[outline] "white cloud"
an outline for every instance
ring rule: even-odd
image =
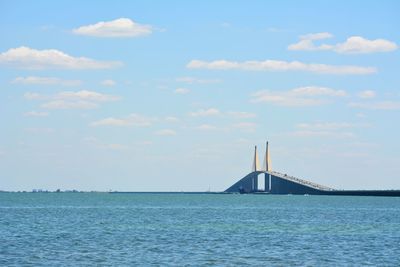
[[[221,113],[218,109],[214,108],[211,108],[207,109],[201,109],[195,112],[188,113],[192,116],[195,117],[196,117],[217,116],[222,114]]]
[[[56,100],[52,101],[50,101],[41,105],[42,108],[51,109],[93,109],[98,107],[98,104],[91,102],[80,100],[76,101]]]
[[[186,68],[197,69],[224,70],[235,70],[258,71],[304,71],[323,74],[347,74],[360,75],[376,73],[377,72],[376,68],[369,67],[342,65],[332,65],[309,63],[305,63],[297,61],[290,61],[292,62],[275,60],[256,61],[234,62],[236,61],[218,60],[209,62],[198,60],[192,60],[187,64]]]
[[[118,101],[120,97],[112,95],[104,94],[93,91],[83,90],[79,91],[64,91],[50,96],[41,94],[28,92],[24,94],[24,98],[31,100],[45,100],[50,101],[41,105],[42,108],[53,109],[92,109],[98,107],[98,103],[103,102]]]
[[[366,90],[361,92],[357,95],[361,98],[374,98],[376,95],[375,91],[370,90]]]
[[[23,47],[13,48],[0,54],[0,64],[24,69],[79,69],[106,69],[120,66],[123,63],[116,61],[99,61],[83,57],[73,57],[61,51],[53,49],[43,50],[38,50],[22,46]]]
[[[49,115],[47,112],[46,112],[30,111],[29,112],[25,112],[24,115],[24,116],[31,117],[45,117]]]
[[[111,117],[96,121],[91,123],[90,126],[130,126],[143,127],[147,127],[151,125],[155,119],[145,116],[138,114],[133,113],[128,116],[124,118],[115,118]]]
[[[181,77],[176,79],[177,82],[182,82],[192,84],[196,83],[201,84],[205,84],[218,83],[222,81],[218,79],[201,79],[193,77]]]
[[[297,51],[306,51],[325,50],[331,50],[332,48],[332,46],[324,44],[317,46],[314,44],[312,40],[300,40],[298,43],[292,44],[288,46],[288,50]]]
[[[348,94],[343,90],[337,90],[325,87],[307,86],[293,89],[286,91],[267,91],[269,90],[255,92],[252,96],[251,102],[256,103],[264,102],[265,103],[270,103],[281,106],[290,106],[294,107],[309,106],[315,106],[324,104],[329,102],[327,98],[339,97],[343,97]]]
[[[378,52],[388,52],[396,50],[398,47],[396,43],[383,39],[368,40],[360,36],[352,36],[348,38],[344,43],[341,43],[330,45],[327,44],[315,45],[314,41],[333,37],[333,35],[325,32],[325,33],[308,34],[306,35],[300,36],[300,40],[298,43],[292,44],[288,46],[288,50],[310,51],[321,50],[330,50],[338,53],[347,54],[375,53]]]
[[[177,94],[187,94],[191,91],[189,89],[183,88],[178,88],[174,90],[174,93]]]
[[[103,22],[103,21],[90,25],[82,26],[78,28],[73,30],[73,33],[80,35],[92,36],[97,37],[136,37],[148,35],[152,33],[153,29],[150,25],[144,25],[137,23],[132,20],[128,18],[121,18],[111,21]]]
[[[75,92],[73,91],[67,91],[61,92],[55,95],[54,97],[55,99],[74,100],[86,100],[90,101],[103,102],[116,101],[120,99],[120,97],[112,95],[104,94],[98,92],[85,90]]]
[[[101,83],[101,85],[106,86],[107,86],[111,87],[116,85],[116,82],[115,81],[110,79],[105,79],[107,80],[103,80]]]
[[[172,136],[176,135],[176,132],[174,130],[168,129],[163,129],[155,132],[156,135],[165,136]]]
[[[348,104],[349,107],[366,109],[375,110],[400,110],[400,102],[390,101],[379,101],[377,102],[352,102]]]
[[[33,76],[30,76],[26,77],[18,77],[13,80],[12,83],[19,84],[30,85],[28,84],[45,85],[52,85],[71,86],[77,86],[81,85],[82,81],[78,80],[66,80],[53,77],[43,77]]]
[[[350,54],[370,53],[383,52],[388,52],[396,50],[398,47],[396,43],[383,39],[369,40],[359,36],[352,36],[347,39],[345,43],[336,44],[335,51],[339,53]]]
[[[331,47],[333,46],[324,44],[317,46],[312,42],[315,40],[320,40],[330,38],[334,37],[333,36],[332,34],[325,32],[320,33],[309,34],[301,36],[300,37],[301,40],[298,43],[292,44],[288,46],[288,50],[304,50],[308,51],[317,50],[328,50],[333,48]]]
[[[308,87],[304,87],[296,88],[291,90],[290,93],[291,94],[295,96],[325,96],[342,97],[347,95],[347,93],[343,90],[337,90],[325,87],[306,86]]]
[[[312,33],[300,36],[300,39],[305,40],[318,40],[331,38],[334,36],[331,33],[327,32],[323,32],[319,33]]]
[[[32,99],[43,99],[76,100],[83,100],[101,102],[115,101],[120,99],[120,97],[112,95],[104,94],[98,92],[85,90],[80,90],[82,91],[63,91],[51,96],[39,95],[41,94],[33,93],[29,93],[29,92],[25,94],[26,97]]]

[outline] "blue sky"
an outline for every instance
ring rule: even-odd
[[[397,1],[217,1],[0,1],[0,110],[2,126],[0,142],[0,190],[58,189],[148,191],[222,191],[250,171],[254,144],[263,150],[265,141],[269,139],[272,169],[340,189],[400,189],[400,132],[399,43],[400,7]]]

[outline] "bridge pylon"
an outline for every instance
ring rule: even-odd
[[[264,157],[263,166],[263,171],[267,171],[265,172],[271,171],[271,161],[269,153],[269,144],[267,140],[266,144],[266,148]]]
[[[260,165],[259,159],[257,151],[257,146],[255,146],[253,161],[252,168],[252,172],[256,172],[261,170]]]

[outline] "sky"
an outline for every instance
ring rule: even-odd
[[[270,141],[271,169],[338,189],[400,189],[400,52],[400,1],[207,1],[39,1],[0,0],[0,138],[0,190],[58,189],[140,191],[222,191],[251,171],[254,146],[258,145],[261,160],[266,140]]]

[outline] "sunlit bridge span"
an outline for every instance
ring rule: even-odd
[[[268,142],[267,142],[262,166],[260,166],[257,149],[255,146],[252,168],[251,172],[225,190],[226,193],[239,193],[280,194],[309,195],[347,195],[370,196],[400,196],[400,190],[338,190],[303,179],[298,178],[272,170]],[[259,186],[260,174],[264,180],[264,186]]]

